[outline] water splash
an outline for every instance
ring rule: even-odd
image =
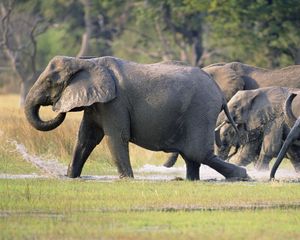
[[[24,160],[32,164],[47,174],[41,176],[36,174],[22,175],[0,174],[0,178],[30,178],[49,177],[49,176],[69,179],[64,176],[67,171],[67,167],[55,159],[45,159],[38,156],[33,155],[29,154],[27,150],[23,144],[21,144],[14,140],[10,141],[15,147],[17,152],[20,153]],[[135,180],[162,181],[167,181],[177,179],[185,179],[185,166],[181,166],[169,168],[162,166],[153,165],[149,164],[145,164],[145,165],[138,169],[133,169],[135,174]],[[213,180],[222,181],[226,179],[219,173],[213,169],[207,166],[202,164],[200,168],[200,180]],[[289,181],[293,181],[300,182],[300,174],[295,172],[293,169],[281,169],[283,168],[277,170],[276,177],[277,180]],[[269,171],[258,171],[252,168],[248,168],[247,171],[249,176],[255,181],[269,181]],[[105,175],[101,176],[93,175],[95,176],[83,176],[79,179],[84,180],[107,181],[114,181],[119,179],[118,176]],[[1,130],[0,133],[1,136]]]
[[[47,174],[52,176],[59,177],[64,176],[67,170],[66,166],[60,163],[55,159],[44,159],[38,156],[29,154],[26,148],[23,144],[19,144],[17,141],[13,140],[9,142],[14,145],[16,149],[17,152],[22,156],[24,160],[32,164]]]

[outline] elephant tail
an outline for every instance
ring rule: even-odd
[[[179,153],[172,153],[167,160],[163,165],[164,166],[168,168],[170,168],[174,166],[176,162],[179,155]]]
[[[291,93],[286,100],[284,106],[284,112],[287,118],[287,122],[290,128],[291,127],[292,127],[297,119],[294,115],[292,111],[292,107],[291,106],[293,99],[298,95],[294,93]]]

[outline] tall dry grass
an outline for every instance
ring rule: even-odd
[[[47,158],[54,158],[67,164],[71,160],[74,146],[77,138],[77,134],[82,116],[82,113],[68,113],[66,119],[57,129],[47,132],[41,132],[34,129],[26,120],[23,110],[19,108],[18,103],[19,103],[17,95],[0,95],[0,107],[1,111],[0,122],[0,129],[5,137],[0,141],[9,140],[15,140],[19,143],[24,144],[29,153]],[[163,152],[157,153],[143,149],[130,143],[130,154],[132,166],[137,167],[144,165],[145,163],[161,165],[167,157]],[[89,163],[93,165],[93,163],[103,163],[107,167],[114,167],[111,161],[111,157],[110,152],[106,144],[106,139],[104,139],[94,150],[89,158]],[[49,119],[55,116],[55,115],[49,107],[41,109],[41,117],[44,119]],[[92,170],[93,166],[90,167]]]

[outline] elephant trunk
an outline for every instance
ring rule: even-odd
[[[284,158],[289,147],[293,142],[295,140],[299,137],[300,133],[300,118],[298,118],[295,123],[287,137],[280,151],[272,168],[270,175],[270,179],[274,179],[275,175],[276,172],[283,159]]]
[[[293,100],[297,95],[298,94],[293,93],[291,94],[290,94],[285,102],[284,110],[285,114],[287,117],[287,125],[288,123],[289,127],[292,127],[297,119],[294,115],[292,111],[292,109],[291,105]]]
[[[25,106],[25,114],[28,121],[35,129],[42,131],[48,131],[52,130],[56,128],[64,121],[66,114],[67,113],[60,113],[53,119],[47,121],[43,121],[40,117],[39,114],[39,110],[41,106],[52,105],[46,101],[42,103],[34,103],[37,101],[33,101],[29,95],[26,99]]]

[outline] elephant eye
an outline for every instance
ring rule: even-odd
[[[60,78],[59,74],[56,72],[54,72],[51,77],[53,81],[54,82],[58,82],[58,81]]]

